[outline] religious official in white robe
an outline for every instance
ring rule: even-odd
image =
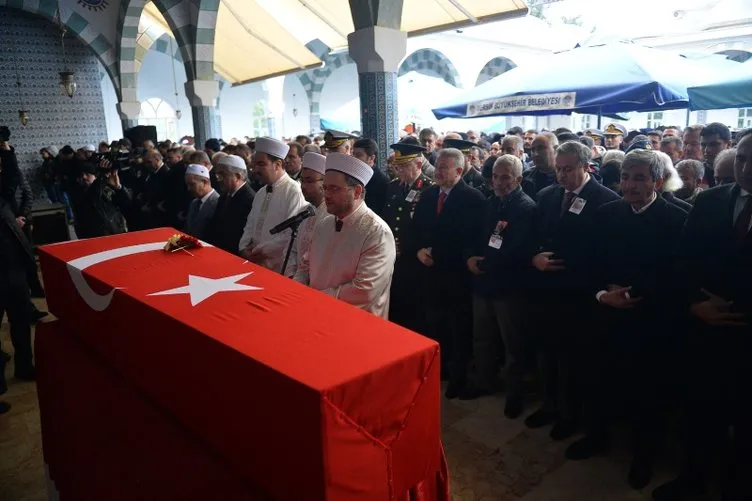
[[[245,228],[239,244],[239,249],[242,256],[251,261],[279,273],[283,264],[291,236],[292,231],[288,229],[274,235],[270,235],[270,230],[287,219],[300,213],[306,205],[299,183],[291,179],[285,170],[284,163],[289,147],[285,143],[269,138],[259,138],[256,142],[256,150],[253,161],[253,172],[266,184],[254,197],[252,208],[248,216]],[[285,276],[293,276],[296,269],[297,253],[294,245],[285,272]]]
[[[323,185],[325,170],[326,156],[313,152],[306,152],[303,157],[299,180],[305,200],[314,208],[315,216],[308,218],[301,225],[297,242],[297,253],[298,259],[297,268],[294,279],[306,285],[309,285],[309,250],[313,239],[315,226],[317,222],[328,215],[324,195]]]
[[[337,153],[327,155],[324,185],[326,206],[329,214],[317,222],[308,256],[309,286],[383,318],[388,319],[390,289],[396,253],[394,237],[388,225],[364,203],[365,186],[373,173],[371,167],[354,157]]]

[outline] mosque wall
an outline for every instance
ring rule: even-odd
[[[68,144],[77,149],[87,144],[94,144],[107,137],[101,84],[100,65],[93,51],[73,37],[66,37],[65,45],[68,68],[75,73],[78,89],[73,99],[63,95],[59,86],[59,72],[65,69],[62,59],[60,31],[55,25],[39,17],[16,10],[0,7],[0,39],[2,43],[0,52],[0,123],[11,128],[11,144],[15,147],[21,168],[33,171],[41,162],[38,152],[42,147],[52,145],[59,147]],[[22,108],[16,83],[17,77],[16,64],[21,83],[20,93],[24,108],[28,110],[29,120],[27,127],[22,127],[18,118],[18,111]],[[30,171],[30,180],[35,181],[35,174]],[[35,189],[38,193],[42,189],[35,183]]]

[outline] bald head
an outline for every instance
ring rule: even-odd
[[[162,167],[163,163],[163,159],[161,153],[157,149],[153,149],[146,152],[143,157],[143,164],[149,169],[153,172],[157,171]]]

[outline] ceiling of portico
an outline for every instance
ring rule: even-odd
[[[333,50],[347,48],[347,35],[354,30],[349,0],[219,0],[214,45],[214,70],[232,84],[247,83],[322,65],[321,61],[305,44],[317,38]],[[478,25],[488,22],[525,15],[527,8],[524,0],[404,0],[401,27],[410,37],[468,25]],[[171,34],[168,23],[158,8],[151,1],[145,7],[143,16],[149,17],[152,33],[156,25],[164,33]]]

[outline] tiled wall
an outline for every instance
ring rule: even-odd
[[[26,169],[31,181],[35,180],[34,172],[41,162],[38,152],[42,147],[52,145],[59,148],[69,143],[75,150],[87,144],[96,144],[107,137],[98,63],[93,51],[68,34],[65,39],[68,70],[74,71],[79,90],[72,99],[62,94],[59,85],[59,72],[65,70],[62,55],[60,30],[53,24],[39,17],[0,6],[0,124],[11,128],[11,144],[15,147],[21,168]],[[25,108],[29,113],[30,121],[26,127],[22,127],[18,119],[20,105],[16,83],[16,63],[21,77],[21,93]],[[39,183],[33,183],[36,193],[40,191]]]

